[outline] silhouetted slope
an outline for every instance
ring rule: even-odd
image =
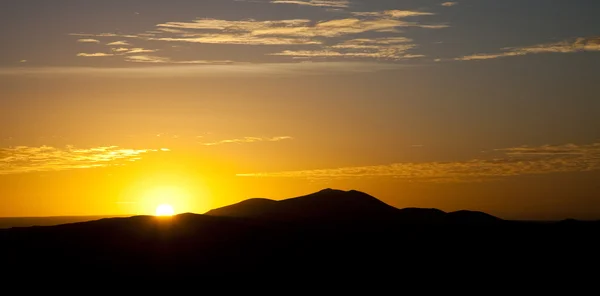
[[[447,223],[473,224],[475,223],[482,224],[480,223],[487,224],[501,223],[503,220],[497,217],[490,215],[486,213],[475,211],[469,211],[463,210],[461,211],[451,212],[447,214],[444,218],[444,222]]]
[[[250,199],[231,205],[208,211],[206,215],[216,216],[237,217],[259,217],[265,213],[270,212],[272,207],[274,207],[277,202],[273,200],[260,198],[253,198],[255,199]]]
[[[51,226],[64,224],[71,223],[83,222],[96,220],[104,218],[123,217],[123,215],[120,216],[114,215],[112,216],[66,216],[62,217],[58,216],[54,217],[0,217],[0,229],[4,228],[19,227],[44,226]]]

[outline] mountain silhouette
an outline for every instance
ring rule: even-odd
[[[253,218],[283,222],[313,222],[317,223],[332,222],[372,223],[376,222],[389,223],[431,224],[450,223],[493,223],[503,220],[485,213],[470,211],[462,211],[447,213],[438,209],[409,208],[399,209],[389,205],[370,195],[356,190],[347,191],[331,189],[325,189],[318,192],[303,196],[278,201],[267,199],[258,198],[246,200],[239,203],[208,211],[205,215],[228,217]]]
[[[365,193],[327,189],[312,194],[278,201],[266,199],[251,199],[232,205],[212,210],[203,215],[190,213],[169,217],[139,216],[123,218],[112,218],[53,226],[0,229],[0,254],[4,254],[2,264],[4,270],[15,276],[31,278],[48,276],[48,268],[60,267],[64,276],[91,275],[119,277],[142,276],[147,279],[159,279],[169,276],[236,273],[253,274],[269,272],[312,275],[316,273],[366,275],[382,270],[427,274],[433,270],[463,266],[477,273],[491,272],[504,268],[518,268],[530,271],[560,265],[567,270],[577,262],[596,263],[599,244],[595,236],[600,228],[599,222],[574,221],[547,223],[508,221],[481,212],[463,211],[447,213],[437,209],[395,208]]]
[[[398,209],[388,205],[374,197],[358,191],[346,191],[330,189],[326,189],[309,195],[277,201],[266,199],[251,199],[232,205],[212,210],[205,215],[216,216],[254,218],[269,220],[295,222],[347,222],[352,221],[357,222],[387,220],[400,213]]]

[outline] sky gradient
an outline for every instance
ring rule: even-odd
[[[4,41],[0,53],[0,216],[29,216],[151,214],[159,203],[171,203],[177,212],[202,212],[253,197],[280,199],[302,195],[328,187],[364,191],[396,207],[429,207],[447,210],[476,209],[508,219],[600,219],[600,99],[598,95],[600,56],[600,2],[592,0],[558,0],[370,1],[342,0],[282,1],[257,0],[155,1],[8,0],[0,2],[0,37]]]

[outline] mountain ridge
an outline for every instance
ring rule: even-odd
[[[324,220],[347,220],[359,220],[363,223],[367,220],[379,220],[409,223],[445,223],[452,222],[463,223],[468,222],[473,223],[478,221],[482,223],[489,223],[503,221],[503,219],[481,212],[464,210],[453,212],[447,212],[433,208],[418,208],[414,207],[404,208],[396,208],[366,193],[355,190],[346,191],[337,189],[328,188],[316,192],[301,196],[276,201],[271,199],[261,198],[252,198],[227,206],[210,210],[205,215],[213,216],[255,218],[280,221],[285,220],[305,220],[316,219],[320,222]]]

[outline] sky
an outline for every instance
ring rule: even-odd
[[[254,197],[285,199],[329,188],[364,191],[393,206],[483,211],[507,219],[600,219],[600,71],[600,2],[593,0],[459,0],[455,2],[432,0],[202,0],[129,0],[5,0],[0,2],[0,181],[0,216],[135,215],[153,213],[158,204],[171,204],[176,212],[199,213]]]

